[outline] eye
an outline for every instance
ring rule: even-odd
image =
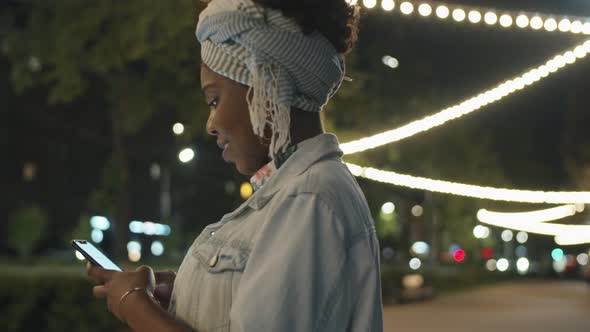
[[[208,105],[210,108],[215,109],[218,105],[218,99],[217,97],[213,99]]]

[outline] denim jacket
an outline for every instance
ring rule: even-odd
[[[218,222],[207,226],[192,244],[177,274],[169,310],[173,315],[199,332],[220,331],[252,332],[273,331],[289,332],[293,331],[364,331],[379,332],[383,330],[379,258],[379,247],[373,222],[365,198],[355,180],[341,160],[342,153],[335,135],[322,134],[298,144],[298,149],[266,184],[234,211],[226,215]]]

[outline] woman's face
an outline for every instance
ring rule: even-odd
[[[223,150],[222,157],[227,162],[233,163],[241,174],[252,175],[268,162],[268,147],[262,144],[260,138],[254,134],[251,124],[248,106],[246,99],[248,87],[215,73],[206,66],[201,65],[201,84],[210,112],[207,124],[207,130],[209,134],[216,136],[218,146]]]

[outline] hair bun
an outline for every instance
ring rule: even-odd
[[[358,36],[359,6],[347,4],[345,0],[252,0],[266,8],[280,9],[286,17],[293,18],[301,27],[304,33],[308,34],[317,31],[326,37],[333,45],[339,53],[346,54],[353,48],[357,40]]]

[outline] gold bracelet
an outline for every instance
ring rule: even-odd
[[[139,287],[135,287],[135,288],[129,290],[124,293],[121,297],[119,302],[119,306],[120,308],[127,296],[136,291],[144,291],[147,289]]]
[[[145,291],[149,298],[153,301],[159,305],[160,305],[160,301],[156,300],[156,299],[153,294],[149,293],[148,293],[146,288],[139,287],[135,287],[135,288],[129,290],[124,293],[123,294],[119,300],[119,312],[121,311],[121,307],[125,301],[128,295],[134,292],[141,291]],[[127,323],[125,319],[122,319],[123,323]]]
[[[121,308],[127,296],[134,292],[139,291],[144,291],[147,289],[139,287],[135,287],[135,288],[129,290],[124,293],[121,297],[119,303],[119,311],[121,311]],[[126,323],[126,320],[124,319],[121,320],[125,323]]]

